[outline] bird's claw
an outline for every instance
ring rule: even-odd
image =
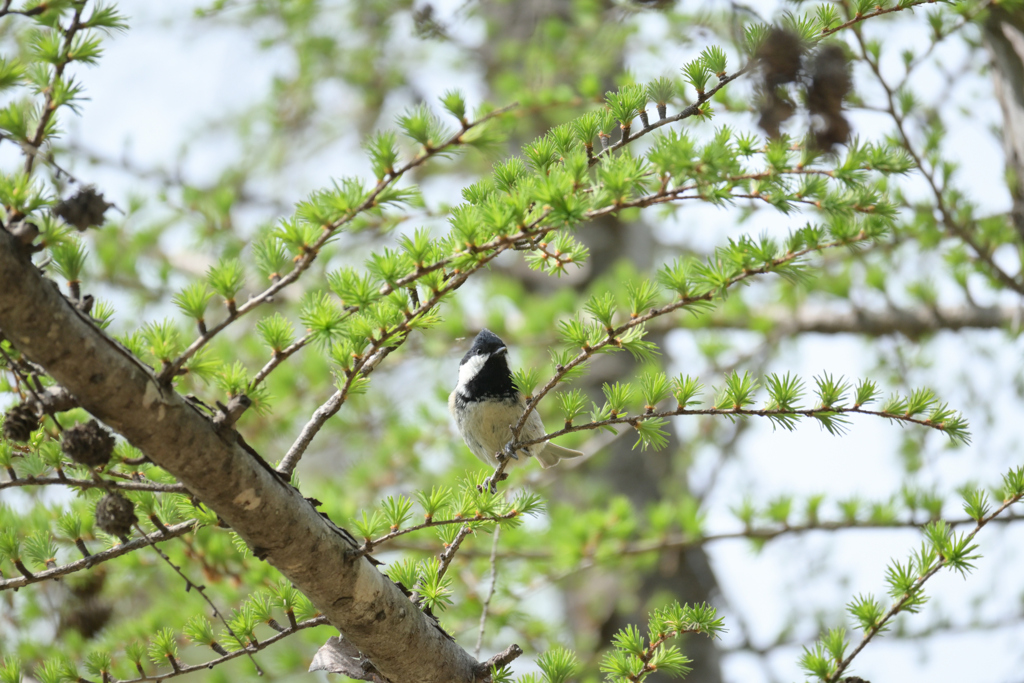
[[[477,485],[477,491],[483,493],[486,484],[487,489],[493,496],[497,491],[497,486],[498,482],[504,481],[508,478],[508,474],[503,472],[499,476],[488,478],[483,484]]]

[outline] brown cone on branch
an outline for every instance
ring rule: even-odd
[[[62,448],[65,454],[74,462],[91,467],[97,467],[107,464],[110,460],[115,441],[113,437],[95,420],[91,420],[87,423],[76,425],[66,430],[63,435]]]
[[[53,214],[61,218],[81,232],[92,226],[101,227],[105,221],[104,213],[114,204],[105,201],[102,194],[97,192],[93,187],[87,187],[80,190],[74,195],[57,203],[52,210]]]
[[[4,417],[2,431],[5,438],[9,440],[23,443],[29,441],[31,434],[39,427],[39,421],[35,411],[29,406],[25,404],[20,404],[9,409]]]
[[[134,512],[134,504],[126,498],[116,493],[107,493],[99,502],[96,507],[95,516],[96,525],[104,532],[120,538],[127,537],[130,533],[133,526],[138,520]]]

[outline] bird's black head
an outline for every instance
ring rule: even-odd
[[[517,392],[507,360],[507,348],[500,338],[485,328],[478,334],[469,350],[460,362],[458,392],[466,400],[480,400],[486,398],[504,398],[516,396]]]

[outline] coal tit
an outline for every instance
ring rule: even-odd
[[[482,461],[493,467],[499,465],[496,455],[512,438],[511,428],[519,421],[526,408],[524,396],[515,385],[507,359],[507,348],[500,338],[485,328],[478,335],[460,363],[458,385],[449,397],[449,408],[461,435],[473,454]],[[583,453],[550,443],[541,442],[520,449],[518,453],[536,457],[543,468],[553,467],[562,459],[580,457]],[[539,415],[535,409],[530,413],[520,435],[520,440],[527,441],[545,435],[545,428]]]

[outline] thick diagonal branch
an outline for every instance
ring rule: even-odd
[[[70,392],[86,410],[123,435],[135,447],[172,474],[228,524],[254,549],[255,553],[277,568],[391,681],[473,681],[477,662],[436,627],[397,587],[357,552],[346,534],[324,520],[302,495],[237,443],[232,429],[219,429],[170,388],[159,384],[153,374],[72,307],[22,254],[11,235],[0,228],[0,327],[11,343]]]

